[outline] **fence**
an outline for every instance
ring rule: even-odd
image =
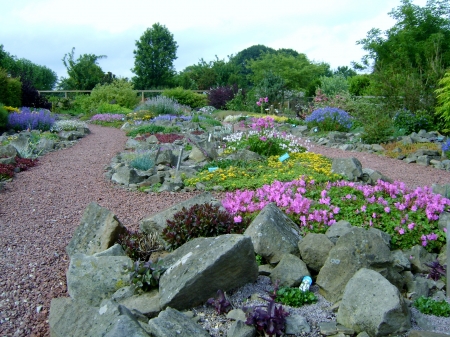
[[[57,94],[64,93],[64,97],[68,99],[68,93],[90,93],[93,91],[91,90],[38,90],[39,94],[44,93]],[[138,94],[140,94],[142,103],[145,99],[145,93],[161,93],[165,90],[133,90]],[[206,90],[192,90],[192,91],[200,93],[204,93],[208,91]]]

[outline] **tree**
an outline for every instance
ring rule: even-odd
[[[388,14],[397,21],[393,27],[384,32],[379,29],[373,28],[367,34],[366,38],[357,42],[369,53],[362,58],[362,67],[372,67],[373,78],[373,88],[378,91],[378,95],[386,97],[389,104],[393,108],[405,107],[413,111],[425,108],[432,112],[435,102],[435,91],[438,81],[443,77],[446,68],[450,67],[450,5],[448,0],[429,0],[424,7],[414,5],[411,0],[402,0],[400,6],[393,10]],[[406,97],[403,101],[397,98]]]
[[[98,60],[107,57],[104,55],[84,54],[79,56],[77,60],[74,60],[74,56],[75,48],[73,47],[71,53],[65,54],[62,60],[67,70],[69,78],[61,78],[58,87],[63,90],[91,90],[98,84],[102,84],[105,77],[105,74],[102,69],[98,64]]]
[[[166,86],[170,86],[173,82],[175,72],[173,62],[176,58],[176,52],[178,47],[173,36],[165,26],[155,22],[150,29],[149,27],[135,44],[137,49],[133,51],[135,58],[134,68],[131,71],[137,75],[133,79],[134,85],[136,89],[143,89],[160,88]]]

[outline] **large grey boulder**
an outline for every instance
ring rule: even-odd
[[[330,240],[332,243],[336,243],[339,238],[352,230],[353,227],[348,221],[344,220],[340,220],[328,228],[325,234]]]
[[[160,305],[160,299],[158,290],[153,290],[149,292],[145,292],[142,294],[137,294],[123,299],[118,301],[118,302],[126,307],[131,311],[136,310],[148,317],[156,317],[161,310]]]
[[[342,297],[346,284],[360,268],[391,268],[391,254],[389,248],[378,235],[362,228],[354,227],[351,231],[339,238],[335,245],[330,251],[327,259],[324,265],[319,272],[316,282],[320,288],[320,292],[328,301],[335,302],[339,301]]]
[[[337,315],[337,322],[358,332],[366,331],[372,337],[396,334],[406,331],[411,326],[410,317],[410,312],[403,298],[397,288],[377,272],[366,268],[361,268],[347,283]]]
[[[167,225],[166,220],[172,218],[174,214],[182,210],[184,206],[187,210],[191,207],[196,204],[200,204],[209,203],[215,206],[221,206],[221,202],[217,199],[209,192],[205,192],[185,201],[170,207],[163,211],[151,216],[144,218],[140,223],[140,230],[145,233],[151,233],[156,232],[161,233],[162,231]]]
[[[342,175],[350,181],[357,181],[361,177],[362,173],[362,166],[357,158],[352,157],[350,158],[337,158],[333,159],[332,166],[332,172],[338,174]]]
[[[226,291],[256,280],[258,275],[258,269],[251,240],[244,235],[228,234],[212,238],[198,238],[188,242],[164,258],[163,263],[168,268],[161,277],[159,282],[160,298],[160,304],[162,308],[169,307],[180,309],[186,309],[205,302],[208,298],[215,297],[218,289]]]
[[[113,213],[94,202],[89,204],[85,210],[79,225],[76,229],[71,240],[66,248],[66,251],[70,258],[74,253],[81,253],[91,255],[104,251],[111,247],[117,240],[119,235],[125,232],[126,228],[122,225]]]
[[[76,140],[85,136],[84,132],[78,131],[60,131],[58,134],[59,138],[62,140],[67,141],[71,141]]]
[[[170,307],[158,314],[158,317],[151,319],[148,323],[148,329],[152,337],[172,337],[176,336],[191,337],[210,337],[209,333],[191,319],[182,313]]]
[[[50,151],[54,149],[56,144],[55,140],[46,138],[41,138],[37,144],[36,147],[36,151],[39,153],[45,153]]]
[[[0,146],[0,157],[13,157],[17,156],[18,153],[16,149],[17,148],[10,144],[6,144],[8,145]]]
[[[297,225],[290,219],[273,203],[268,203],[251,223],[244,233],[251,238],[256,253],[260,255],[267,261],[274,264],[279,262],[281,258],[284,254],[291,254],[299,256],[299,252],[298,243],[301,238]]]
[[[15,138],[11,140],[9,145],[13,146],[16,150],[18,155],[22,154],[29,151],[29,136],[28,136],[23,133],[19,133],[16,138]]]
[[[133,265],[133,261],[127,256],[93,256],[77,253],[72,256],[70,261],[69,268],[67,272],[67,286],[69,295],[75,300],[94,306],[99,305],[102,300],[111,296],[116,290],[130,283],[130,270]]]
[[[362,174],[360,178],[364,183],[371,185],[376,185],[377,181],[380,180],[391,183],[394,182],[389,178],[385,176],[381,173],[379,171],[368,168],[364,168],[363,170],[362,168]]]
[[[142,328],[140,324],[128,309],[112,301],[104,301],[100,307],[89,306],[84,303],[79,302],[69,298],[54,298],[51,302],[49,321],[50,329],[50,336],[55,337],[103,336],[108,337],[121,337],[125,336],[142,337],[149,337],[150,335]]]
[[[323,267],[330,251],[334,246],[333,242],[324,234],[308,233],[298,244],[299,249],[301,258],[304,263],[311,269],[317,272]]]
[[[285,254],[275,268],[271,272],[270,276],[272,283],[279,281],[279,286],[294,287],[298,287],[300,284],[304,276],[311,276],[305,263],[298,257],[294,255],[290,254]]]
[[[144,181],[145,177],[138,174],[138,173],[135,169],[130,167],[126,165],[117,168],[113,174],[111,180],[116,183],[126,185],[134,184],[138,184]]]

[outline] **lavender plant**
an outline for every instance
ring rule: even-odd
[[[185,111],[190,110],[190,108],[180,104],[175,100],[171,98],[163,96],[158,96],[153,98],[147,99],[144,103],[139,105],[134,111],[138,111],[143,109],[145,110],[149,110],[157,115],[165,114],[174,115],[181,115]]]
[[[24,130],[35,130],[48,131],[56,121],[56,118],[52,115],[50,111],[45,109],[33,110],[27,107],[23,107],[20,112],[16,112],[9,114],[8,119],[8,127],[18,132]]]
[[[345,111],[338,108],[332,107],[323,107],[325,108],[320,108],[313,111],[312,114],[305,118],[305,120],[309,127],[318,127],[320,131],[347,131],[351,128],[352,124],[352,117]]]

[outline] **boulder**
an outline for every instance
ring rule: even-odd
[[[258,275],[258,269],[251,240],[247,236],[235,234],[228,234],[212,238],[198,238],[188,242],[163,258],[163,265],[168,268],[161,277],[159,282],[160,296],[160,304],[162,308],[169,307],[180,309],[185,309],[205,302],[208,298],[215,297],[218,290],[226,291],[256,280]]]
[[[56,144],[55,140],[46,138],[41,138],[37,144],[36,147],[36,151],[37,149],[38,153],[43,153],[48,152],[54,149]]]
[[[3,157],[14,157],[18,155],[18,153],[16,149],[17,148],[10,144],[6,144],[8,145],[0,146],[0,158]]]
[[[267,261],[271,263],[278,263],[284,254],[291,254],[299,256],[299,252],[298,243],[301,238],[299,232],[297,225],[290,219],[273,203],[268,203],[261,211],[245,231],[244,234],[250,237],[254,246],[255,253],[260,255]]]
[[[76,229],[71,240],[66,248],[66,251],[70,258],[74,253],[81,253],[91,255],[104,251],[111,247],[117,240],[119,235],[125,232],[126,228],[122,225],[113,213],[107,209],[100,206],[93,202],[88,205],[83,215],[79,225]]]
[[[16,138],[15,138],[11,140],[9,145],[13,146],[16,150],[18,155],[20,156],[20,155],[30,151],[29,144],[29,136],[28,136],[23,133],[19,133]]]
[[[397,288],[377,272],[366,268],[360,268],[348,282],[344,291],[337,315],[337,322],[358,332],[366,331],[371,337],[382,336],[401,333],[411,327],[410,314],[408,307]]]
[[[58,134],[59,138],[62,140],[67,141],[71,141],[76,140],[85,136],[84,132],[76,131],[60,131]]]
[[[351,231],[353,227],[349,222],[344,220],[340,220],[328,228],[325,234],[329,239],[331,242],[335,244],[340,237]]]
[[[158,317],[151,319],[148,323],[148,330],[152,337],[171,337],[175,336],[192,337],[210,337],[209,333],[191,319],[182,313],[170,307],[158,314]]]
[[[175,213],[180,212],[184,206],[187,210],[191,207],[196,204],[200,204],[209,203],[215,206],[221,206],[221,202],[213,196],[208,191],[203,193],[185,201],[177,204],[163,211],[149,217],[144,218],[140,223],[140,230],[145,233],[149,233],[156,232],[161,233],[166,226],[167,219],[171,219]]]
[[[294,313],[289,315],[286,319],[285,333],[288,334],[296,335],[300,333],[304,334],[306,333],[310,333],[311,329],[309,324],[306,318],[298,313]]]
[[[346,285],[350,278],[361,268],[387,268],[391,267],[391,256],[389,248],[378,235],[362,228],[354,227],[351,231],[339,238],[335,245],[330,251],[327,259],[324,265],[318,274],[316,282],[320,288],[320,293],[329,301],[335,303],[341,299]]]
[[[425,264],[436,260],[438,254],[433,254],[426,251],[425,248],[420,245],[415,245],[410,249],[404,251],[405,258],[408,258],[411,264],[411,269],[413,273],[418,273],[427,274],[429,271],[429,267]]]
[[[116,183],[126,185],[134,184],[138,184],[142,182],[145,178],[144,176],[140,176],[138,173],[135,169],[128,166],[119,166],[115,171],[112,176],[111,180]]]
[[[100,308],[87,305],[69,298],[56,298],[51,301],[49,321],[50,329],[50,335],[53,337],[68,337],[91,336],[120,337],[126,336],[141,337],[149,337],[150,335],[144,330],[131,312],[126,308],[112,301],[104,301]]]
[[[298,287],[300,284],[304,276],[311,276],[305,263],[298,257],[294,255],[290,254],[284,254],[277,265],[271,272],[270,277],[273,284],[279,279],[279,286],[294,287]]]
[[[259,160],[263,157],[256,153],[246,149],[241,149],[235,152],[234,152],[226,157],[225,159],[240,160],[246,161]]]
[[[333,159],[332,166],[332,172],[343,176],[350,181],[357,181],[361,177],[362,173],[362,166],[357,158],[352,157],[350,158],[337,158]]]
[[[251,326],[247,325],[242,321],[239,320],[232,323],[228,331],[226,336],[229,337],[255,337],[256,335],[256,330],[254,326]]]
[[[163,165],[176,166],[177,164],[177,156],[174,155],[171,149],[165,149],[161,151],[160,151],[155,161],[155,165]]]
[[[145,292],[142,294],[137,294],[118,301],[118,302],[126,307],[131,311],[136,310],[150,318],[157,316],[161,310],[159,300],[160,302],[159,293],[157,290],[153,290],[149,292]]]
[[[300,255],[302,260],[308,267],[318,273],[323,266],[327,258],[330,251],[334,246],[333,242],[324,234],[308,233],[298,244]]]
[[[365,168],[363,169],[362,170],[362,174],[360,179],[365,183],[371,185],[376,185],[377,181],[380,180],[391,183],[393,182],[392,179],[388,178],[378,171],[369,168]]]
[[[93,255],[91,256],[80,253],[76,253],[71,257],[68,271],[67,272],[67,284],[68,292],[72,299],[94,306],[99,305],[102,300],[112,295],[116,290],[130,282],[130,270],[133,265],[133,261],[128,256],[99,256]]]

